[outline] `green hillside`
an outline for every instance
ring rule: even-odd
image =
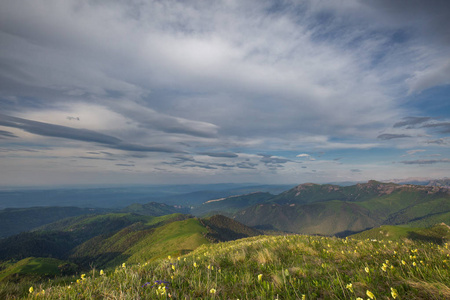
[[[0,281],[4,282],[9,281],[16,282],[21,280],[25,277],[38,278],[47,277],[51,278],[52,277],[73,274],[77,271],[77,266],[68,262],[53,258],[39,258],[29,257],[14,263],[10,262],[4,265],[0,273]]]
[[[189,213],[189,208],[184,208],[180,206],[166,205],[168,204],[154,202],[150,202],[144,204],[136,203],[129,206],[121,210],[121,212],[128,213],[132,213],[141,215],[154,216],[160,216],[172,214],[177,213]]]
[[[416,228],[405,226],[398,226],[386,225],[362,232],[351,236],[352,238],[361,239],[391,240],[398,241],[407,239],[420,242],[430,242],[441,245],[449,241],[450,241],[450,227],[444,223],[442,223],[426,228]]]
[[[450,210],[450,193],[448,189],[438,187],[426,186],[402,185],[369,181],[368,183],[344,187],[332,185],[302,184],[267,201],[247,208],[235,213],[232,218],[249,226],[261,229],[269,229],[295,233],[344,236],[371,228],[383,225],[405,224],[422,220],[423,225],[430,225],[448,220],[447,214]]]
[[[64,285],[48,283],[33,286],[31,297],[43,297],[47,299],[237,299],[417,299],[450,299],[450,251],[447,244],[440,246],[428,243],[385,241],[373,241],[297,235],[288,236],[258,236],[225,243],[211,244],[206,243],[188,254],[180,257],[174,257],[168,252],[163,258],[150,262],[141,261],[136,264],[127,264],[110,271],[93,270]],[[14,294],[24,298],[29,297],[29,285],[25,285]],[[6,297],[13,295],[9,290],[0,288],[0,296]]]
[[[5,261],[12,259],[20,260],[29,257],[51,257],[70,261],[83,268],[94,266],[104,268],[113,267],[122,263],[152,260],[168,253],[179,255],[187,253],[206,243],[236,239],[260,234],[261,233],[224,216],[213,217],[206,220],[194,218],[190,215],[174,214],[156,217],[121,213],[92,216],[81,216],[68,219],[43,227],[46,230],[20,234],[0,240],[0,260]]]
[[[29,231],[41,226],[63,219],[76,216],[104,212],[104,209],[83,208],[73,207],[33,207],[29,208],[7,208],[0,211],[0,238],[6,237],[23,232]]]

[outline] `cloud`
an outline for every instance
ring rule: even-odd
[[[431,117],[405,117],[404,119],[403,117],[403,121],[395,123],[393,126],[395,128],[407,126],[415,125],[423,123],[427,121],[431,120]]]
[[[147,146],[123,142],[121,139],[94,131],[85,129],[78,129],[65,126],[51,124],[35,121],[0,114],[0,125],[3,126],[17,128],[21,129],[27,132],[43,136],[62,138],[87,142],[98,143],[113,148],[126,151],[159,152],[177,153],[182,152],[174,148],[161,146]]]
[[[200,152],[199,155],[206,155],[212,157],[230,158],[234,158],[238,157],[238,155],[234,153],[228,152]]]
[[[0,139],[5,138],[17,138],[18,136],[8,131],[0,130]]]
[[[409,155],[415,155],[417,153],[425,152],[426,150],[421,149],[417,149],[415,150],[408,150],[407,153]]]
[[[376,137],[379,139],[384,140],[388,140],[400,138],[408,138],[412,136],[405,134],[382,134]]]
[[[442,133],[450,133],[450,122],[439,122],[437,123],[426,124],[421,127],[428,128],[437,128]]]
[[[135,166],[135,164],[128,164],[121,163],[117,164],[114,165],[118,166],[131,167],[133,167]]]
[[[432,140],[427,140],[426,143],[429,144],[433,144],[442,145],[447,144],[446,140],[443,138],[438,138],[440,139]]]
[[[400,161],[400,163],[410,165],[416,165],[414,164],[424,165],[440,163],[450,163],[450,159],[446,159],[430,160],[422,159],[420,160],[404,161]]]
[[[302,153],[304,154],[300,154],[295,157],[310,157],[310,155],[308,154]]]
[[[283,164],[289,162],[291,162],[291,160],[284,158],[275,157],[271,155],[261,155],[262,157],[260,161],[266,164],[279,164],[277,165]]]

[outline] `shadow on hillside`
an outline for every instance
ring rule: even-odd
[[[439,237],[427,235],[425,235],[415,232],[409,231],[411,232],[408,232],[407,238],[416,241],[429,242],[434,243],[440,245],[444,244],[446,240],[444,237]]]
[[[120,252],[109,252],[98,255],[94,256],[86,256],[74,257],[70,260],[84,268],[94,268],[92,267],[101,268],[119,266],[123,262],[127,260],[131,255],[126,255]]]
[[[339,232],[333,235],[339,238],[344,238],[351,235],[363,232],[364,231],[371,229],[371,227],[369,227],[367,228],[362,230],[356,231],[347,230]]]

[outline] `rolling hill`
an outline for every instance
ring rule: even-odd
[[[267,229],[298,233],[343,236],[382,225],[406,224],[410,222],[421,222],[423,226],[430,226],[436,223],[447,221],[450,210],[450,191],[445,188],[433,186],[402,185],[370,181],[367,183],[350,186],[322,185],[307,183],[298,186],[262,203],[249,207],[238,212],[233,215],[234,219],[249,226],[261,229]]]
[[[111,213],[107,214],[79,216],[58,221],[44,226],[33,232],[22,233],[0,240],[0,261],[14,260],[18,261],[31,257],[54,258],[74,263],[83,268],[91,266],[106,267],[112,267],[125,262],[148,261],[169,253],[180,255],[191,251],[203,244],[220,241],[225,241],[261,234],[259,232],[224,216],[217,216],[206,219],[198,219],[190,215],[178,214],[173,214],[155,217],[125,213]]]

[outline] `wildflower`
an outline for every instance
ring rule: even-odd
[[[304,294],[302,294],[302,300],[306,300],[306,295]]]
[[[86,278],[85,277],[86,275],[85,274],[81,274],[81,280],[85,280]]]
[[[30,294],[33,293],[34,289],[32,286],[29,288],[29,292]]]
[[[370,291],[368,289],[366,292],[367,296],[371,299],[375,299],[375,295]]]
[[[212,288],[210,291],[211,294],[215,294],[216,293],[216,289]]]
[[[104,271],[102,270],[100,270],[100,275],[103,276],[104,275]]]
[[[169,261],[171,258],[171,256],[169,254],[168,257]]]
[[[126,268],[126,264],[124,262],[122,265],[122,268]]]
[[[368,271],[370,271],[368,267],[365,267],[365,272],[368,273],[370,272]]]
[[[352,283],[350,283],[346,285],[346,288],[352,292],[353,294],[354,291],[353,290]]]
[[[413,262],[413,266],[416,267],[417,266],[416,262]]]
[[[359,297],[357,297],[356,300],[365,300],[363,298]]]
[[[258,277],[258,281],[261,281],[262,279],[263,274],[259,274]]]
[[[387,266],[384,262],[381,268],[385,273],[387,269]]]
[[[402,265],[406,265],[406,262],[403,260],[401,261]]]
[[[209,265],[207,267],[209,271],[211,269],[211,265]]]
[[[391,287],[390,290],[391,288],[391,294],[394,300],[395,299],[399,296],[398,295],[397,290]]]
[[[197,266],[196,261],[195,263],[194,261],[193,265],[196,269]]]
[[[175,266],[172,264],[171,268],[174,270],[175,270]]]

